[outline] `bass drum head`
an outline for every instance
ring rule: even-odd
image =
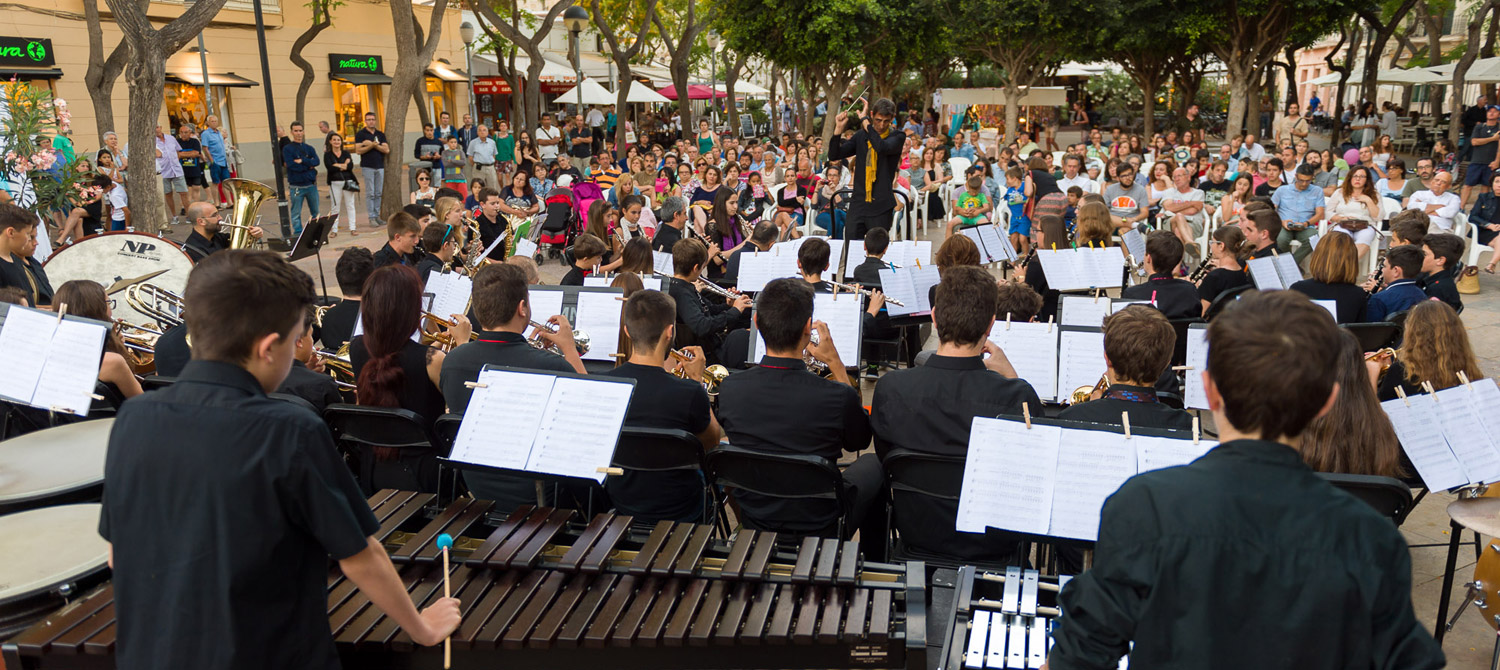
[[[43,266],[54,289],[71,280],[92,280],[106,288],[123,279],[131,279],[162,270],[167,271],[149,280],[152,284],[180,295],[184,292],[189,274],[194,266],[190,256],[171,240],[149,234],[120,232],[110,232],[90,237],[56,251]],[[123,290],[109,296],[114,318],[138,325],[153,325],[155,321],[130,307]]]
[[[72,597],[103,581],[107,566],[109,544],[97,534],[102,505],[95,503],[52,507],[0,516],[0,536],[6,539],[0,543],[0,639],[6,639],[65,604]]]

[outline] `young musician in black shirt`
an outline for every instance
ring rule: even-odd
[[[415,268],[421,259],[421,253],[418,249],[422,228],[412,216],[404,212],[397,212],[388,219],[387,226],[388,242],[374,254],[374,268],[378,269],[387,265],[400,264]]]
[[[476,199],[481,205],[475,213],[475,220],[478,226],[482,245],[488,249],[500,235],[505,234],[510,222],[502,213],[501,207],[503,200],[499,191],[491,188],[480,189]],[[485,257],[497,262],[503,262],[506,258],[506,248],[513,245],[515,240],[509,240],[495,246]]]
[[[320,336],[324,349],[336,351],[351,339],[361,306],[361,294],[368,278],[374,269],[373,255],[369,250],[361,247],[345,248],[335,266],[335,277],[344,299],[328,309],[323,315]]]
[[[710,409],[709,399],[702,382],[705,359],[700,347],[685,347],[684,352],[694,357],[685,364],[685,378],[679,378],[664,369],[674,337],[676,307],[671,297],[659,291],[640,290],[633,293],[623,307],[622,324],[631,344],[629,360],[603,375],[635,379],[636,385],[625,421],[625,427],[681,430],[695,435],[704,450],[713,448],[719,439],[720,428]],[[617,513],[630,515],[638,521],[651,522],[663,520],[698,522],[704,517],[704,486],[702,473],[680,470],[661,472],[629,472],[606,479],[606,489]]]
[[[544,321],[531,311],[525,271],[507,262],[485,265],[476,272],[473,283],[472,308],[480,327],[476,340],[455,347],[443,361],[440,378],[440,386],[449,411],[462,414],[466,409],[473,390],[464,384],[475,381],[486,364],[548,371],[586,373],[574,341],[572,329],[565,317],[557,315],[544,320],[557,328],[557,333],[541,330],[537,337],[564,352],[562,356],[532,347],[525,336],[530,320]],[[535,504],[537,499],[533,480],[508,474],[470,471],[465,473],[464,478],[475,498],[494,500],[500,509],[508,510],[524,504]]]
[[[880,289],[882,284],[878,271],[884,269],[890,269],[890,265],[884,261],[883,257],[889,246],[889,233],[885,228],[873,227],[865,234],[864,243],[866,258],[863,262],[852,270],[853,281],[863,287],[873,289]]]
[[[1242,251],[1246,245],[1246,239],[1243,231],[1239,226],[1231,225],[1218,228],[1212,233],[1208,248],[1213,268],[1198,282],[1197,289],[1202,313],[1207,311],[1214,301],[1222,292],[1252,283],[1244,269]]]
[[[1418,278],[1418,284],[1429,297],[1438,299],[1453,307],[1456,312],[1461,314],[1463,310],[1463,303],[1455,283],[1455,271],[1462,267],[1461,261],[1465,245],[1464,239],[1450,233],[1433,233],[1425,236],[1422,243],[1424,258],[1421,274]]]
[[[425,253],[415,268],[425,287],[431,273],[441,273],[446,265],[451,272],[455,253],[457,252],[458,230],[454,226],[444,223],[432,223],[421,231],[421,245]]]
[[[979,267],[961,266],[945,270],[932,310],[939,341],[938,349],[922,366],[889,372],[877,382],[870,414],[877,452],[884,460],[894,450],[965,457],[974,416],[1021,415],[1023,402],[1035,413],[1040,411],[1041,401],[1029,383],[1019,379],[1004,353],[987,338],[997,317],[989,306],[997,304],[999,289],[991,275]],[[1017,558],[1019,539],[996,530],[981,535],[954,531],[958,500],[940,501],[922,496],[897,496],[893,516],[903,544],[910,552],[961,562],[976,560],[1006,562]],[[1023,284],[1007,283],[1029,293],[1038,308],[1041,298]],[[1030,314],[1016,320],[1029,321]]]
[[[1246,260],[1273,256],[1276,252],[1276,240],[1282,229],[1281,219],[1274,208],[1269,205],[1256,206],[1255,201],[1246,206],[1242,212],[1240,226],[1246,237],[1246,243],[1250,250]]]
[[[803,279],[786,278],[770,281],[756,299],[758,329],[768,351],[758,366],[729,376],[720,386],[719,417],[730,443],[737,447],[770,453],[817,455],[835,463],[843,452],[856,453],[868,447],[872,432],[857,389],[852,385],[825,323],[813,321],[813,290]],[[798,535],[833,535],[840,512],[831,501],[776,499],[740,491],[735,494],[745,527]],[[877,526],[884,523],[881,513],[865,514],[880,490],[882,477],[878,458],[868,453],[843,470],[846,499],[851,500],[849,529],[860,526],[864,537],[884,537],[883,529],[862,527],[859,522],[865,517]],[[832,379],[825,379],[807,370],[802,357],[804,350],[831,369]],[[809,346],[811,331],[816,327],[821,342],[816,346]],[[867,556],[879,543],[867,543]]]
[[[1209,325],[1207,370],[1201,374],[1221,443],[1189,465],[1146,472],[1131,478],[1104,503],[1092,568],[1068,582],[1059,597],[1065,616],[1054,630],[1048,666],[1054,670],[1111,669],[1129,652],[1132,667],[1255,668],[1396,668],[1422,670],[1444,666],[1442,651],[1413,614],[1410,551],[1397,527],[1369,505],[1335,488],[1306,465],[1298,452],[1306,425],[1330,409],[1339,390],[1335,377],[1341,335],[1329,313],[1294,291],[1250,292]]]
[[[1122,425],[1122,414],[1129,414],[1131,426],[1191,430],[1193,416],[1184,410],[1169,407],[1158,400],[1154,384],[1170,364],[1176,340],[1174,328],[1163,314],[1144,305],[1130,305],[1105,318],[1103,325],[1104,348],[1109,386],[1100,398],[1068,407],[1057,416],[1062,419],[1116,425]]]
[[[50,305],[52,301],[53,289],[40,262],[32,258],[37,246],[38,220],[35,215],[13,204],[7,202],[0,205],[0,287],[13,287],[25,292],[29,304],[34,307]]]
[[[120,409],[110,436],[99,534],[111,543],[117,648],[114,659],[119,668],[340,668],[340,661],[327,624],[327,582],[330,556],[342,572],[420,645],[438,644],[459,624],[459,601],[444,597],[419,614],[382,545],[372,536],[380,527],[320,418],[304,409],[265,397],[286,378],[314,296],[311,278],[271,252],[234,250],[212,255],[193,270],[185,294],[187,324],[193,335],[194,358],[173,386],[135,398]]]
[[[748,316],[753,302],[749,297],[739,296],[731,304],[709,303],[704,300],[695,285],[700,277],[708,258],[708,251],[700,240],[678,240],[672,251],[673,255],[674,276],[662,280],[662,290],[672,296],[676,304],[677,321],[687,328],[691,341],[702,347],[705,352],[711,352],[710,359],[732,367],[739,367],[749,355]]]
[[[737,282],[741,259],[746,254],[755,254],[769,251],[776,242],[779,231],[775,224],[770,222],[761,222],[754,227],[747,244],[743,245],[731,254],[725,266],[724,274],[719,280],[729,286],[735,286]]]
[[[196,264],[209,255],[230,248],[231,241],[229,232],[221,228],[222,218],[214,206],[206,202],[195,202],[186,207],[186,216],[193,224],[193,229],[186,240],[183,249]],[[253,225],[248,231],[251,238],[258,239],[263,236],[262,228]]]
[[[315,358],[313,343],[313,327],[315,310],[310,306],[307,311],[305,329],[301,337],[296,340],[294,358],[286,378],[278,388],[277,392],[296,396],[308,401],[320,413],[330,404],[343,402],[338,385],[330,375],[324,372],[321,362]],[[314,365],[317,369],[309,368]]]
[[[1190,282],[1177,278],[1174,274],[1182,259],[1183,243],[1170,231],[1154,231],[1147,236],[1147,252],[1144,264],[1150,278],[1146,282],[1125,288],[1121,293],[1121,298],[1148,301],[1170,319],[1199,317],[1202,313],[1197,287]]]
[[[605,242],[593,234],[583,233],[578,236],[573,245],[572,249],[574,261],[572,266],[558,284],[564,286],[583,286],[585,277],[591,274],[602,262],[607,251]]]

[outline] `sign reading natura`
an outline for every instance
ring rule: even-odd
[[[343,54],[329,54],[330,69],[333,74],[383,74],[383,62],[381,56],[377,55]]]
[[[50,67],[56,64],[52,46],[52,41],[46,38],[0,37],[0,66],[17,67]]]

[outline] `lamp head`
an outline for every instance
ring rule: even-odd
[[[475,38],[475,28],[472,23],[465,21],[459,27],[460,36],[465,45],[472,45]]]
[[[563,14],[564,24],[571,33],[579,33],[586,27],[590,20],[590,16],[587,10],[578,5],[573,5],[565,10]]]

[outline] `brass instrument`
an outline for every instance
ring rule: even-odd
[[[574,329],[573,334],[574,345],[580,356],[588,353],[591,339],[586,332]],[[526,339],[533,347],[559,355],[563,355],[559,348],[546,342],[538,334]],[[534,320],[529,320],[529,324],[540,331],[544,331],[556,334],[557,328],[551,324],[538,322]]]
[[[829,284],[842,290],[861,295],[868,298],[873,296],[873,290],[860,287],[859,286],[830,281]],[[904,303],[890,297],[885,297],[886,302],[896,306],[904,306]]]
[[[508,225],[501,238],[509,238],[504,242],[505,248],[504,257],[514,256],[517,242],[521,237],[520,227],[527,225],[526,238],[536,240],[530,225],[533,220],[533,215],[515,215],[502,212],[501,216],[505,218]],[[540,231],[539,226],[536,232]]]
[[[328,310],[332,308],[332,305],[322,305],[314,308],[314,323],[316,326],[321,328],[323,324],[323,320]]]
[[[455,327],[453,322],[425,310],[421,312],[425,325],[421,329],[421,343],[430,346],[437,346],[445,351],[449,351],[465,342],[455,342],[451,334],[446,331]],[[472,332],[469,341],[477,340],[478,335]],[[434,326],[430,331],[425,324],[430,324]]]
[[[182,296],[151,283],[139,283],[128,286],[125,290],[126,302],[136,311],[152,318],[162,330],[166,330],[183,324],[184,301]]]
[[[353,371],[352,362],[349,355],[349,343],[345,342],[336,352],[324,350],[315,351],[314,355],[322,361],[326,370],[341,390],[355,390],[357,381]]]
[[[1206,275],[1211,269],[1212,261],[1212,257],[1205,257],[1197,268],[1189,275],[1188,280],[1197,286]]]
[[[1107,371],[1094,386],[1081,386],[1073,390],[1070,397],[1070,405],[1075,405],[1097,399],[1098,395],[1110,388],[1110,384]]]
[[[250,237],[250,229],[258,218],[261,204],[264,200],[275,196],[275,189],[262,183],[246,179],[234,178],[223,181],[223,185],[229,189],[232,208],[228,223],[221,221],[219,225],[230,229],[230,249],[243,249],[261,246],[263,242]]]
[[[810,370],[824,377],[831,372],[830,367],[825,363],[817,359],[804,348],[803,355],[803,362]],[[821,339],[818,331],[815,327],[809,334],[810,337],[808,347],[814,347],[819,345]]]
[[[703,371],[701,382],[710,397],[715,397],[718,393],[719,384],[729,375],[727,368],[722,365],[715,364],[706,366]],[[677,378],[688,379],[687,363],[693,360],[693,356],[684,351],[676,349],[669,349],[669,355],[681,364],[672,372]]]
[[[161,331],[145,326],[139,326],[115,318],[113,331],[119,338],[125,350],[125,359],[135,374],[149,374],[155,370],[154,355],[157,339],[162,335]]]
[[[1379,359],[1381,365],[1376,378],[1377,383],[1382,379],[1391,366],[1397,352],[1392,348],[1388,347],[1366,354],[1364,358],[1366,362]]]

